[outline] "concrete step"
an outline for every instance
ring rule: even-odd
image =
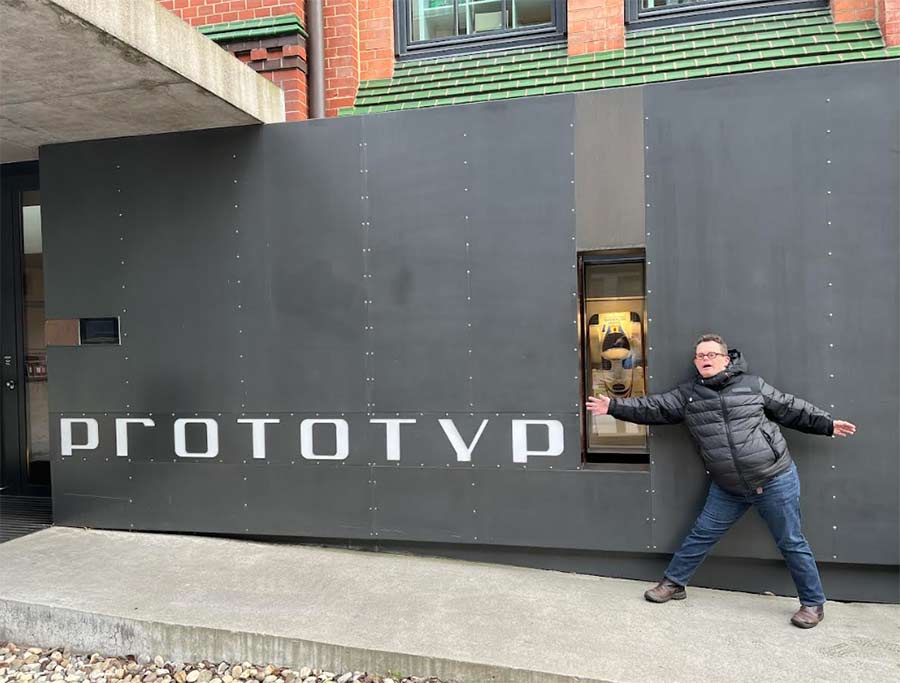
[[[793,599],[690,588],[687,601],[656,606],[641,599],[647,583],[446,559],[204,537],[52,527],[0,545],[0,637],[24,645],[68,645],[77,651],[137,655],[142,661],[158,654],[169,660],[251,661],[296,667],[317,666],[332,671],[400,672],[462,683],[576,683],[650,681],[833,681],[838,682],[894,680],[900,668],[900,606],[829,602],[824,623],[806,632],[788,624],[797,604]]]

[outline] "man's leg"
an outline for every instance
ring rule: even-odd
[[[798,592],[801,605],[808,607],[822,606],[826,600],[813,553],[801,529],[800,494],[800,483],[794,465],[791,470],[777,477],[768,484],[761,495],[755,497],[754,504],[759,514],[763,518],[786,562]]]
[[[669,580],[682,586],[686,586],[694,573],[709,552],[727,530],[737,522],[750,505],[743,497],[729,493],[713,482],[710,486],[704,507],[694,524],[691,531],[671,560],[664,575]]]

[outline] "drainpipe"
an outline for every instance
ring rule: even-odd
[[[306,9],[307,31],[308,35],[307,46],[307,75],[309,104],[308,119],[325,118],[324,50],[322,8],[323,0],[307,0]]]

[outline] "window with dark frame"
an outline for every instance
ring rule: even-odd
[[[625,398],[647,395],[646,370],[646,311],[644,261],[643,253],[586,254],[582,256],[582,302],[585,395]],[[646,426],[623,422],[608,415],[598,416],[584,410],[585,460],[590,463],[628,463],[645,464],[649,462]]]
[[[631,29],[653,28],[684,23],[692,23],[756,15],[775,14],[808,10],[824,9],[828,7],[828,0],[624,0],[626,25]]]
[[[396,18],[397,51],[399,56],[447,54],[518,45],[527,45],[564,39],[566,26],[565,11],[565,0],[396,0]]]

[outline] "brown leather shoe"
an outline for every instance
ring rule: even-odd
[[[817,606],[803,606],[791,617],[791,621],[796,627],[807,629],[815,627],[820,622],[824,619],[824,607],[821,605]]]
[[[684,587],[671,581],[664,577],[654,588],[647,590],[644,594],[645,599],[651,602],[658,603],[663,603],[673,599],[676,600],[681,600],[686,598],[686,592]]]

